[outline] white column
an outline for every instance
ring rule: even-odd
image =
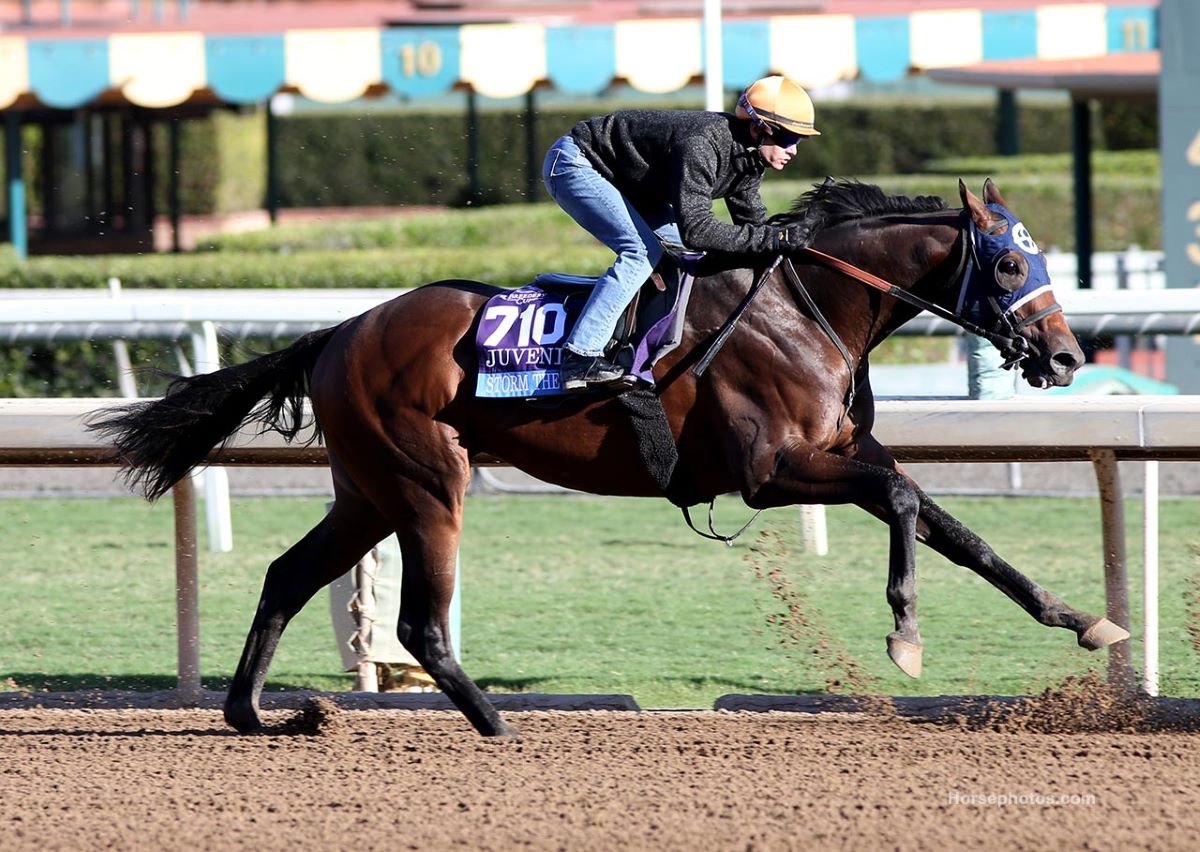
[[[709,111],[721,111],[725,109],[724,96],[722,49],[722,36],[721,32],[722,20],[721,0],[704,0],[705,68],[705,108]]]
[[[191,478],[185,476],[173,488],[175,535],[177,641],[177,668],[178,674],[177,697],[181,706],[195,706],[201,695],[199,640],[199,621],[197,535],[194,488]]]
[[[206,467],[202,474],[204,485],[206,522],[210,552],[229,552],[233,549],[231,512],[229,497],[227,471],[221,467]],[[220,368],[218,341],[214,322],[204,321],[192,325],[193,364],[195,374],[214,372]]]
[[[1111,450],[1091,450],[1089,454],[1092,460],[1098,484],[1102,515],[1106,600],[1106,615],[1109,621],[1127,630],[1129,626],[1128,588],[1125,526],[1123,496],[1115,453]],[[1134,682],[1129,641],[1120,641],[1109,646],[1108,681],[1115,686],[1132,688]]]
[[[1158,651],[1158,568],[1159,522],[1158,509],[1159,481],[1158,460],[1145,461],[1143,500],[1143,647],[1144,659],[1143,688],[1148,695],[1154,696],[1158,695],[1159,656]]]
[[[113,340],[113,350],[116,363],[118,385],[123,398],[136,398],[138,394],[127,346],[126,341],[122,339]],[[110,277],[107,283],[110,295],[114,299],[119,299],[121,295],[121,284],[119,278]]]
[[[828,554],[828,544],[825,505],[799,505],[800,536],[802,552],[824,556]]]

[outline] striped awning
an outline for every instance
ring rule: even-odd
[[[202,90],[235,104],[261,101],[280,90],[296,91],[319,102],[346,102],[382,86],[409,97],[434,97],[461,83],[488,97],[519,96],[545,80],[561,91],[583,95],[598,93],[619,79],[644,92],[673,92],[704,75],[704,35],[700,19],[621,20],[614,23],[555,27],[526,23],[418,27],[284,30],[276,33],[235,34],[196,32],[115,33],[100,37],[57,38],[0,34],[0,110],[29,95],[54,108],[75,108],[111,91],[142,107],[167,107],[183,103]],[[768,73],[782,73],[811,88],[857,77],[887,83],[916,70],[963,66],[991,60],[1084,58],[1157,47],[1155,4],[1118,6],[1083,2],[1017,10],[947,9],[878,16],[823,14],[725,20],[722,27],[723,75],[728,88],[739,88]]]

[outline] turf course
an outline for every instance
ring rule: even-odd
[[[1043,628],[980,579],[923,548],[918,552],[921,627],[926,646],[924,679],[910,682],[887,661],[883,641],[892,624],[885,598],[886,534],[884,526],[852,506],[829,509],[830,556],[800,554],[794,510],[768,511],[732,549],[694,536],[666,501],[564,496],[469,497],[463,543],[463,660],[472,675],[491,691],[629,692],[645,707],[702,707],[729,692],[1025,693],[1104,665],[1105,655],[1081,651],[1068,632]],[[131,498],[5,500],[0,508],[0,689],[167,688],[175,681],[172,514],[169,501],[152,507]],[[1059,498],[947,498],[943,503],[984,536],[1009,561],[1080,608],[1104,611],[1099,509],[1096,500]],[[202,669],[208,688],[224,688],[238,658],[266,565],[304,532],[324,510],[320,499],[275,498],[234,501],[235,551],[225,554],[201,553]],[[1161,504],[1162,693],[1200,696],[1200,677],[1191,628],[1200,630],[1200,534],[1195,525],[1196,499]],[[352,677],[340,672],[324,591],[294,621],[281,643],[267,688],[349,689]],[[1140,630],[1138,504],[1129,503],[1133,636]],[[733,529],[749,515],[738,499],[725,497],[718,503],[717,529]]]

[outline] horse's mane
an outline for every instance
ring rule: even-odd
[[[934,212],[948,209],[946,202],[938,196],[919,196],[887,195],[878,186],[853,180],[827,178],[824,183],[815,186],[795,201],[789,211],[770,217],[771,224],[783,225],[807,222],[813,233],[852,220],[885,216]]]

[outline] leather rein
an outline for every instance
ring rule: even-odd
[[[889,296],[928,312],[992,343],[1004,356],[1007,369],[1025,358],[1038,355],[1038,348],[1019,332],[1048,315],[1062,311],[1056,302],[1014,322],[1007,312],[1001,309],[994,299],[990,299],[997,315],[997,325],[1002,331],[986,329],[941,306],[913,294],[871,273],[832,255],[810,247],[803,247],[802,253],[823,265]],[[957,283],[961,283],[967,271],[967,263],[974,261],[976,268],[980,267],[968,229],[962,229],[962,236],[965,247],[953,279]],[[792,285],[800,284],[799,279],[789,259],[786,270],[793,278]]]

